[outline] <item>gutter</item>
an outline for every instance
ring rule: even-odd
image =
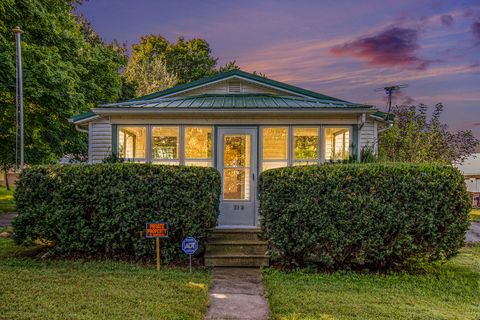
[[[83,133],[88,133],[88,131],[89,130],[85,129],[80,128],[78,124],[76,124],[75,127],[76,130]]]

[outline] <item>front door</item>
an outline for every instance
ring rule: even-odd
[[[222,176],[222,190],[220,208],[219,226],[255,226],[256,219],[255,214],[256,183],[257,169],[256,157],[257,151],[257,130],[254,128],[218,128],[217,161],[217,167]]]

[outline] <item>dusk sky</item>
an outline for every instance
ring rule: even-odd
[[[187,39],[198,37],[206,39],[211,46],[213,55],[219,58],[219,66],[233,59],[245,71],[258,71],[273,79],[355,102],[373,104],[381,110],[385,109],[385,94],[374,89],[392,84],[409,84],[394,103],[423,103],[431,105],[442,101],[446,107],[442,118],[453,130],[470,129],[480,138],[480,1],[386,1],[277,1],[271,0],[223,1],[162,1],[90,0],[78,8],[106,41],[116,40],[130,44],[137,43],[143,34],[159,34],[174,42],[181,35]]]

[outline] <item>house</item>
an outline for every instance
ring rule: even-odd
[[[463,173],[468,191],[471,197],[472,203],[472,208],[480,208],[480,153],[474,153],[469,157],[460,165],[458,166],[459,170]]]
[[[97,163],[113,153],[130,161],[169,165],[209,166],[218,169],[222,176],[222,192],[220,208],[219,227],[254,228],[259,224],[256,182],[259,172],[272,168],[312,164],[358,158],[362,148],[369,146],[375,149],[378,132],[389,125],[382,112],[369,105],[354,103],[311,91],[239,70],[232,70],[124,102],[100,105],[89,112],[69,119],[77,129],[88,133],[88,158],[91,163]]]

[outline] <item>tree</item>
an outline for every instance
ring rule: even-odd
[[[171,43],[166,39],[160,35],[150,35],[141,37],[140,43],[132,45],[132,53],[125,72],[126,82],[137,86],[136,95],[142,95],[165,89],[175,85],[190,82],[215,73],[215,67],[218,60],[211,56],[211,50],[209,45],[204,39],[193,39],[185,41],[183,37],[179,37],[176,43]]]
[[[433,162],[449,164],[462,162],[475,151],[476,146],[479,144],[479,140],[475,138],[470,130],[454,132],[450,132],[446,124],[442,124],[440,119],[444,106],[440,103],[436,105],[429,120],[428,117],[428,107],[423,104],[416,106],[403,106],[395,107],[394,111],[395,117],[395,122],[392,128],[380,134],[379,139],[379,159],[386,161],[411,162],[422,163]]]
[[[0,3],[0,165],[4,171],[11,168],[15,161],[15,65],[16,57],[14,36],[12,30],[17,24],[23,28],[22,49],[24,84],[25,160],[27,164],[49,163],[56,161],[65,153],[78,154],[85,153],[87,146],[87,135],[77,132],[68,121],[69,117],[90,109],[98,103],[116,100],[122,91],[122,80],[118,72],[126,63],[125,50],[115,43],[105,44],[85,19],[74,15],[73,10],[78,1],[72,0],[5,0]]]

